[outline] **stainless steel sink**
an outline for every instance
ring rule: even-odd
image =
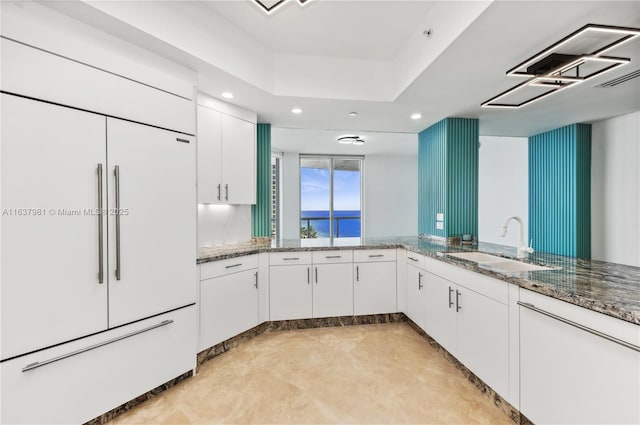
[[[492,269],[498,272],[509,273],[529,271],[552,270],[552,268],[544,266],[522,262],[484,253],[476,252],[465,252],[461,253],[446,253],[446,255],[474,262]]]

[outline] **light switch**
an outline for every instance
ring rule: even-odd
[[[444,221],[444,214],[442,213],[437,213],[436,217],[436,221]]]
[[[444,228],[443,222],[441,221],[437,221],[436,224],[436,229],[439,230],[443,230]]]

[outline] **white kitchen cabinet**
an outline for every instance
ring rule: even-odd
[[[452,354],[456,352],[456,307],[455,303],[456,291],[456,285],[453,283],[439,276],[429,273],[424,273],[424,287],[426,302],[425,327],[426,332],[448,351]]]
[[[270,321],[304,319],[313,317],[313,289],[311,279],[311,272],[312,268],[311,264],[293,264],[291,265],[272,265],[269,270],[270,292],[270,299],[269,308],[270,309]]]
[[[411,263],[407,262],[407,316],[417,325],[424,330],[426,329],[426,290],[424,287],[424,281],[423,281],[425,273],[423,269],[415,266]],[[411,253],[412,258],[417,257],[417,254]]]
[[[351,316],[354,314],[353,303],[353,286],[352,263],[340,263],[338,264],[314,264],[313,307],[313,317]]]
[[[256,145],[255,124],[237,117],[203,106],[198,104],[198,122],[197,126],[198,150],[198,203],[226,204],[254,204],[256,197]]]
[[[105,208],[107,170],[105,147],[105,117],[98,115],[9,95],[1,94],[2,188],[2,248],[1,257],[2,360],[10,357],[107,329],[107,266],[103,259],[104,281],[99,282],[100,249],[106,251],[106,238],[99,244],[99,221],[106,230],[106,217],[83,212],[99,206],[99,186],[103,191],[102,201]],[[98,173],[98,167],[102,167],[102,179]]]
[[[199,351],[204,350],[254,327],[259,324],[258,315],[259,301],[258,290],[259,286],[258,269],[254,268],[201,281],[200,306],[200,328]]]
[[[109,204],[115,208],[118,204],[122,211],[119,217],[116,213],[109,216],[110,275],[109,290],[109,326],[113,327],[195,302],[196,298],[194,255],[193,248],[196,244],[195,225],[195,148],[192,137],[152,127],[115,119],[107,118],[108,180],[111,189]]]
[[[354,296],[354,315],[360,315],[391,313],[397,311],[396,279],[396,249],[386,249],[384,250],[354,250]]]
[[[520,306],[520,411],[535,424],[640,424],[640,352],[567,323],[563,319],[597,331],[607,336],[638,346],[640,341],[639,326],[522,289],[520,301],[528,306]],[[544,313],[550,313],[557,317],[550,317]]]

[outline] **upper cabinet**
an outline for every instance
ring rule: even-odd
[[[197,119],[198,169],[198,202],[209,204],[256,204],[256,144],[255,115],[247,112],[236,114],[232,107],[221,102],[209,100],[206,106],[199,103]]]

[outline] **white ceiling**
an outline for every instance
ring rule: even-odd
[[[224,90],[235,93],[233,103],[257,112],[259,121],[271,123],[273,127],[336,131],[340,133],[386,132],[417,133],[443,118],[450,116],[479,118],[481,135],[527,136],[575,122],[590,122],[640,110],[640,78],[607,90],[592,86],[640,68],[640,39],[609,53],[632,58],[631,64],[518,110],[502,110],[479,108],[481,103],[520,82],[505,75],[507,70],[587,23],[640,27],[640,1],[497,1],[493,2],[437,1],[343,1],[315,0],[303,7],[291,0],[280,10],[267,16],[248,1],[222,2],[163,2],[86,2],[82,13],[74,11],[76,5],[63,7],[54,2],[49,5],[197,71],[199,90],[217,98]],[[427,39],[422,33],[425,28],[433,28],[433,36]],[[418,121],[408,118],[415,111],[423,115]],[[300,107],[304,112],[298,116],[291,113],[293,107]],[[389,143],[386,152],[393,153],[396,145]],[[347,116],[350,111],[359,112],[357,119]]]
[[[269,16],[251,2],[239,1],[207,1],[207,5],[234,25],[253,37],[260,43],[274,52],[306,55],[375,60],[390,60],[394,59],[432,6],[432,2],[424,1],[367,1],[365,13],[362,1],[311,1],[302,6],[295,0],[287,1]]]

